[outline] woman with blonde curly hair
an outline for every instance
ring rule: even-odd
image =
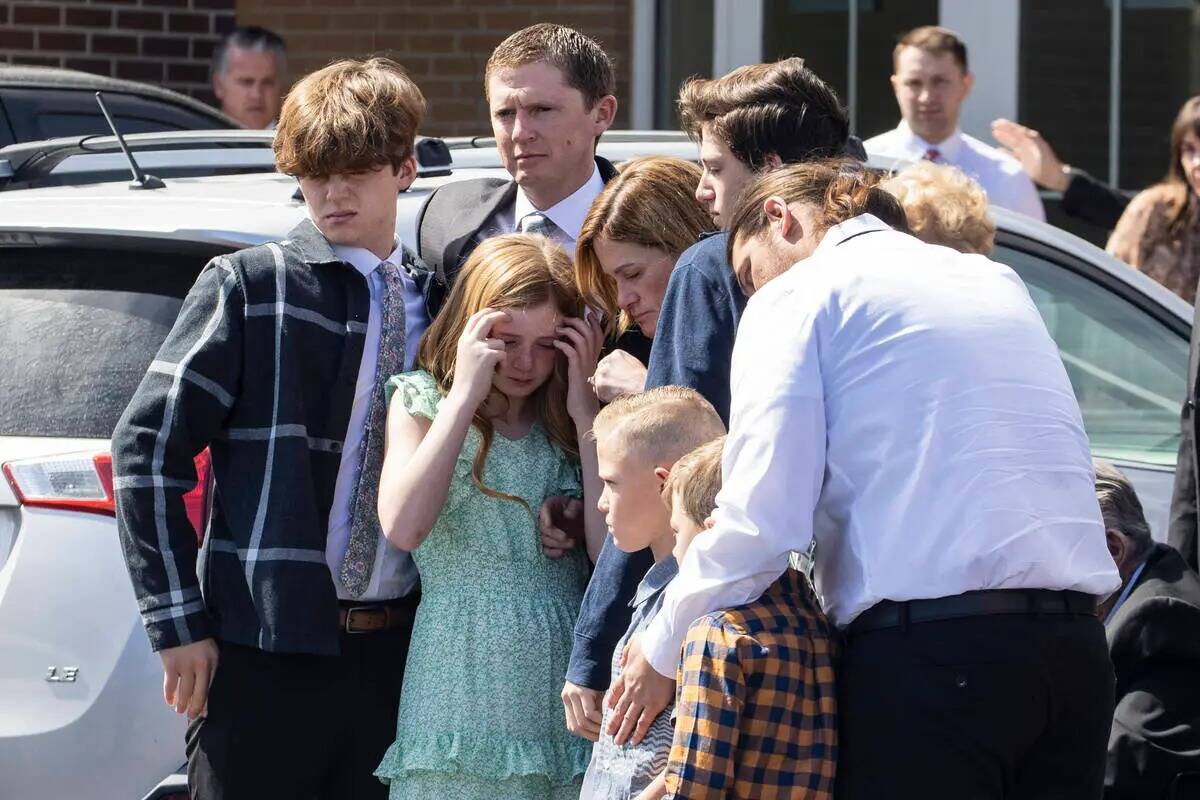
[[[946,246],[965,253],[990,255],[994,247],[996,227],[988,212],[988,199],[981,186],[956,167],[920,161],[904,169],[881,183],[880,187],[897,198],[903,206],[911,233],[926,242]]]

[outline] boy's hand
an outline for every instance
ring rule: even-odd
[[[602,716],[601,706],[602,692],[566,682],[561,693],[561,698],[564,705],[567,727],[571,733],[593,742],[598,741]]]
[[[666,781],[667,773],[665,769],[657,775],[651,783],[636,796],[635,800],[660,800],[666,795],[667,791]]]
[[[553,559],[560,558],[583,541],[584,531],[583,503],[580,499],[563,496],[552,496],[545,500],[539,512],[539,525],[543,550],[546,556]]]
[[[180,646],[159,651],[164,670],[164,700],[180,714],[186,713],[190,721],[204,714],[208,698],[208,692],[217,667],[218,659],[218,649],[214,640],[210,638]]]
[[[622,745],[629,741],[636,745],[642,741],[654,720],[672,701],[676,685],[672,679],[661,675],[651,666],[642,653],[639,636],[632,637],[623,654],[623,665],[621,673],[613,682],[608,694],[607,705],[615,711],[610,719],[606,732],[614,737],[616,745]]]

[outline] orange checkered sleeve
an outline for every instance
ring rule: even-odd
[[[832,794],[837,752],[836,705],[833,664],[836,653],[836,634],[819,610],[806,578],[790,569],[757,600],[744,606],[707,615],[693,623],[685,640],[678,679],[675,732],[667,768],[667,797],[694,800],[713,798],[743,798],[759,800],[794,798],[830,799]]]

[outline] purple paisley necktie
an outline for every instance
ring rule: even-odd
[[[399,267],[385,261],[377,269],[383,278],[382,319],[379,348],[369,411],[364,431],[357,482],[351,510],[351,534],[340,572],[341,585],[356,599],[368,589],[382,532],[377,507],[380,474],[383,461],[387,412],[383,385],[392,376],[404,371],[406,339],[405,293]]]

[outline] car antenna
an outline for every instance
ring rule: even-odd
[[[102,91],[96,91],[95,97],[110,129],[117,141],[130,166],[133,178],[129,185],[130,190],[147,190],[165,188],[164,182],[155,176],[144,173],[137,163],[132,153],[127,146],[104,102]]]

